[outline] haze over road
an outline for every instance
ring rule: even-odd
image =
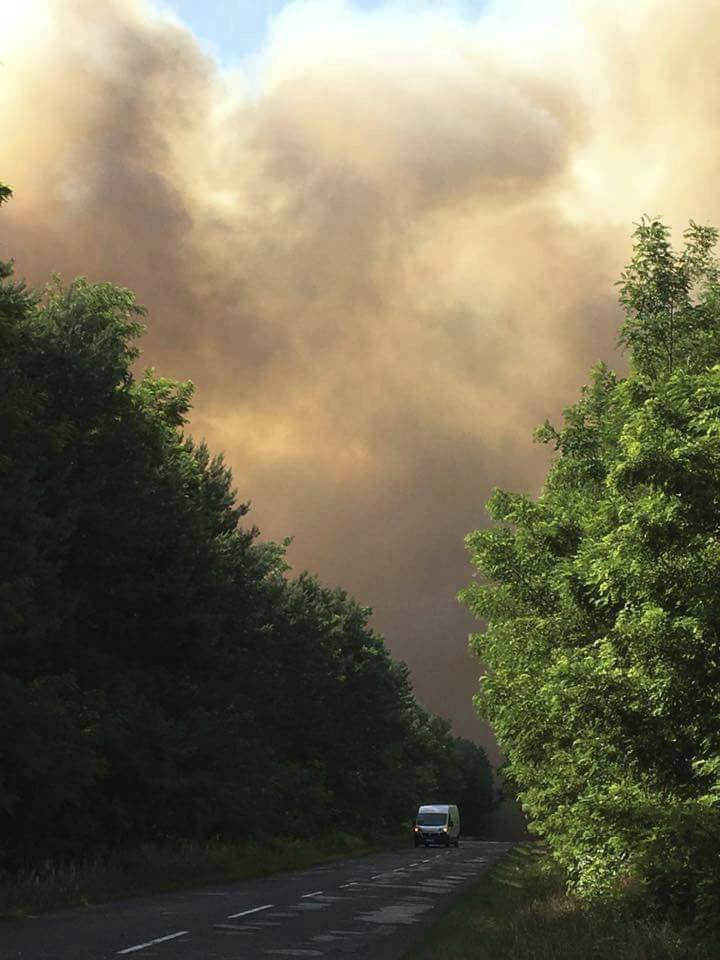
[[[318,866],[304,871],[209,888],[203,892],[166,894],[41,916],[23,923],[0,926],[0,960],[105,960],[128,957],[143,960],[253,960],[288,957],[337,958],[351,956],[356,960],[395,960],[446,909],[464,887],[509,849],[510,843],[463,841],[458,849],[407,849]]]

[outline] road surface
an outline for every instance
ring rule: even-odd
[[[511,844],[463,840],[459,848],[408,848],[314,867],[301,872],[213,886],[201,892],[163,894],[39,916],[20,923],[0,924],[0,960],[281,960],[285,958],[351,958],[355,960],[397,960],[469,883],[510,848]]]

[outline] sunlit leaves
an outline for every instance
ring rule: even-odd
[[[487,508],[496,525],[469,535],[465,541],[481,578],[461,595],[465,604],[488,625],[472,642],[489,671],[477,703],[494,726],[509,758],[509,769],[534,828],[548,838],[577,888],[589,894],[611,894],[623,876],[636,877],[664,905],[707,912],[720,906],[717,863],[720,846],[720,816],[715,803],[720,740],[720,300],[714,249],[717,231],[691,223],[682,254],[671,250],[669,231],[660,221],[644,219],[636,231],[633,261],[621,277],[621,301],[627,312],[620,340],[631,351],[632,373],[624,382],[600,364],[577,404],[565,411],[562,429],[545,423],[535,438],[554,445],[558,453],[538,499],[496,491]]]

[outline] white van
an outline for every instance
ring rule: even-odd
[[[421,845],[440,844],[449,847],[452,843],[455,847],[459,847],[460,827],[460,819],[458,807],[447,803],[436,803],[419,807],[414,826],[414,843],[416,847]]]

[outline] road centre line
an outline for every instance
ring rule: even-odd
[[[117,950],[117,955],[127,954],[144,949],[155,944],[174,939],[187,934],[190,931],[181,931],[169,935],[153,939],[144,943],[137,945],[118,951]]]
[[[313,897],[323,893],[325,891],[321,890],[318,890],[313,892],[302,895],[301,899],[302,898],[304,898]]]
[[[268,909],[272,908],[275,905],[271,904],[264,905],[244,911],[236,913],[232,915],[228,915],[227,919],[234,919]]]

